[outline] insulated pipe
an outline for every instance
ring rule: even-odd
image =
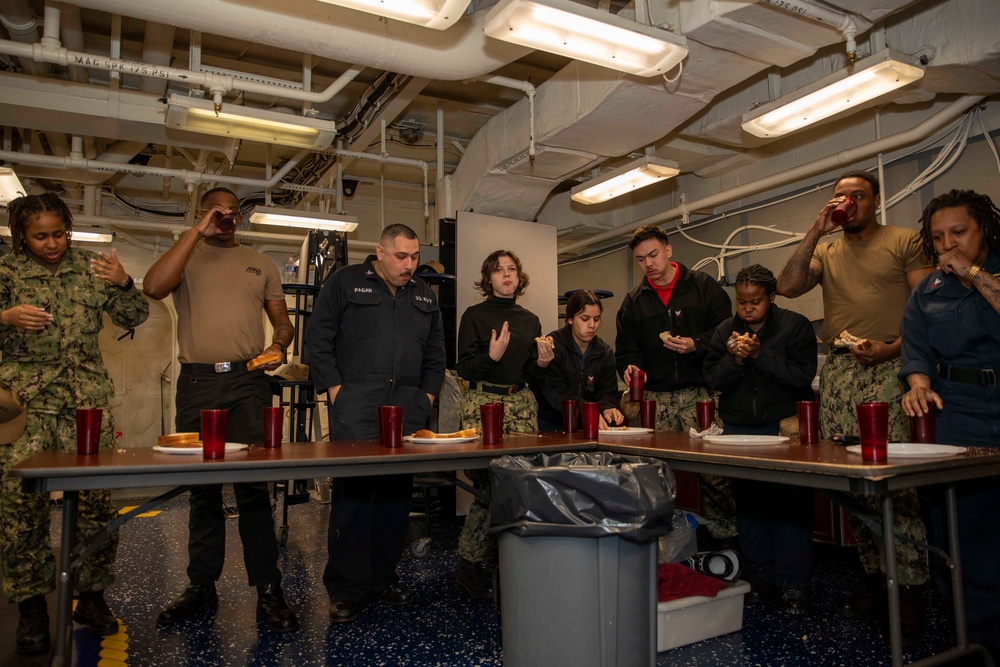
[[[714,195],[690,202],[628,224],[558,248],[559,253],[571,253],[630,233],[642,225],[658,225],[668,220],[688,214],[693,211],[709,209],[775,188],[846,165],[852,164],[884,152],[888,152],[924,139],[983,100],[987,96],[962,96],[942,110],[911,129],[857,148],[850,149],[812,162]]]
[[[182,178],[189,185],[205,181],[216,182],[260,188],[269,188],[274,186],[308,154],[309,150],[303,149],[290,159],[270,178],[266,180],[211,174],[206,175],[195,171],[126,164],[95,160],[90,160],[80,157],[59,157],[10,151],[0,151],[0,160],[5,160],[15,164],[25,164],[46,167],[54,167],[66,169],[79,169],[91,172],[122,172],[139,175],[169,176]]]
[[[0,21],[15,43],[26,45],[37,42],[39,38],[38,23],[27,0],[0,0]],[[25,73],[43,77],[48,76],[48,68],[45,64],[34,62],[30,57],[28,61],[21,60],[21,66]]]
[[[279,47],[323,58],[436,80],[465,80],[488,74],[531,53],[532,49],[488,38],[484,31],[486,10],[463,17],[447,30],[439,31],[332,5],[303,0],[283,3],[277,15],[271,2],[238,2],[230,0],[80,0],[76,4],[86,7],[248,41],[265,46]]]
[[[214,91],[241,91],[311,102],[324,102],[330,100],[360,74],[364,67],[355,65],[350,67],[323,91],[315,92],[244,80],[211,72],[201,72],[107,57],[69,50],[63,47],[49,48],[40,43],[22,44],[8,40],[0,40],[0,53],[45,63],[58,64],[62,66],[78,66],[124,74],[175,81],[191,85],[199,85]]]
[[[534,101],[536,92],[536,88],[530,82],[497,75],[489,75],[491,76],[480,77],[475,80],[505,87],[516,89],[525,92],[528,100],[529,146],[529,161],[533,164],[536,153],[536,149],[534,125],[535,120],[534,109]]]
[[[762,0],[765,4],[824,23],[830,24],[839,30],[845,39],[849,61],[852,65],[856,57],[856,37],[859,31],[857,25],[853,19],[847,15],[818,6],[804,0]]]

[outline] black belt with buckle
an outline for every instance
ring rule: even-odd
[[[220,374],[235,371],[247,371],[247,360],[240,360],[242,361],[222,362],[211,364],[189,363],[183,363],[182,367],[198,373],[213,373]]]
[[[500,395],[514,395],[526,387],[524,383],[509,386],[493,385],[481,382],[470,382],[470,388],[478,391]]]
[[[938,369],[939,375],[943,378],[951,381],[985,387],[995,387],[997,384],[997,373],[993,368],[981,369],[964,368],[939,364]]]

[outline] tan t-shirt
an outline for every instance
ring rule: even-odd
[[[902,314],[910,292],[906,277],[907,272],[931,266],[921,250],[918,231],[890,226],[880,226],[874,236],[863,241],[849,240],[843,237],[832,242],[817,245],[813,257],[821,263],[824,312],[824,337],[828,343],[845,329],[855,336],[890,343],[900,336]]]
[[[252,249],[241,246],[221,248],[199,242],[187,262],[180,285],[173,294],[178,320],[179,360],[183,363],[211,363],[252,359],[264,349],[264,300],[285,300],[277,267],[270,258]]]

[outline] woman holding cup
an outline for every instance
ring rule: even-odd
[[[625,418],[619,410],[617,374],[613,349],[597,336],[602,320],[603,307],[600,298],[591,290],[578,290],[571,295],[566,304],[564,327],[550,333],[548,337],[554,342],[554,359],[550,364],[541,385],[539,408],[539,430],[560,430],[562,425],[561,411],[564,400],[595,402],[600,404],[599,428],[605,429],[610,425],[621,425]]]
[[[97,338],[106,312],[116,326],[128,329],[138,326],[148,318],[148,303],[133,283],[113,248],[107,255],[72,247],[72,214],[58,195],[48,194],[19,197],[7,205],[13,252],[0,259],[0,336],[3,358],[0,368],[0,386],[8,388],[28,405],[25,432],[0,445],[0,547],[3,557],[4,591],[8,601],[18,603],[19,619],[14,650],[23,654],[43,653],[50,649],[49,624],[45,595],[55,589],[56,566],[49,539],[49,496],[22,491],[20,480],[7,476],[11,468],[38,451],[77,448],[77,407],[101,409],[100,447],[111,448],[114,430],[110,402],[115,390],[103,363]],[[82,566],[76,584],[80,597],[73,618],[97,636],[118,632],[118,621],[105,603],[103,591],[114,579],[113,565],[117,540],[116,532]],[[81,491],[79,501],[78,540],[87,539],[118,515],[107,490]]]
[[[938,267],[912,291],[903,316],[900,378],[907,390],[902,399],[902,408],[910,417],[920,417],[936,410],[935,442],[995,448],[1000,427],[1000,386],[996,383],[1000,372],[1000,221],[1000,211],[988,196],[965,190],[953,190],[932,200],[922,213],[920,234],[924,251]],[[995,656],[1000,635],[1000,574],[994,561],[1000,550],[1000,489],[994,479],[967,481],[956,485],[968,635],[970,642],[990,644]],[[921,494],[931,499],[931,540],[938,546],[946,545],[943,490],[932,488]],[[943,563],[935,557],[935,581],[947,593],[951,580]]]
[[[803,315],[774,306],[776,280],[772,272],[758,263],[740,271],[736,279],[736,316],[722,322],[715,330],[705,362],[705,374],[708,387],[720,391],[719,412],[726,434],[761,435],[779,435],[782,421],[796,416],[798,401],[814,399],[811,384],[817,370],[816,336],[810,322]],[[769,597],[780,597],[784,610],[792,614],[804,614],[808,605],[807,590],[811,578],[813,491],[809,488],[733,479],[732,484],[735,498],[741,548],[747,560],[746,578],[753,587],[747,603],[760,602]]]
[[[529,279],[516,255],[509,250],[497,250],[486,257],[481,268],[481,279],[474,284],[486,299],[464,311],[459,326],[457,344],[457,372],[465,382],[462,400],[462,429],[480,428],[480,406],[489,403],[503,403],[503,432],[528,432],[537,430],[538,404],[528,385],[539,385],[554,356],[552,345],[541,340],[541,323],[536,315],[516,303],[528,286]],[[459,587],[474,596],[492,597],[492,568],[497,556],[496,538],[486,536],[488,503],[477,498],[470,508],[459,539],[460,560],[457,581]],[[490,491],[488,470],[471,470],[466,473],[476,488],[487,495]]]

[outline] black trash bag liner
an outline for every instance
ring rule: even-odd
[[[618,455],[607,452],[540,454],[530,456],[503,456],[491,462],[492,496],[489,533],[494,534],[509,530],[520,536],[619,537],[638,543],[652,542],[672,529],[676,481],[666,462],[654,458]]]

